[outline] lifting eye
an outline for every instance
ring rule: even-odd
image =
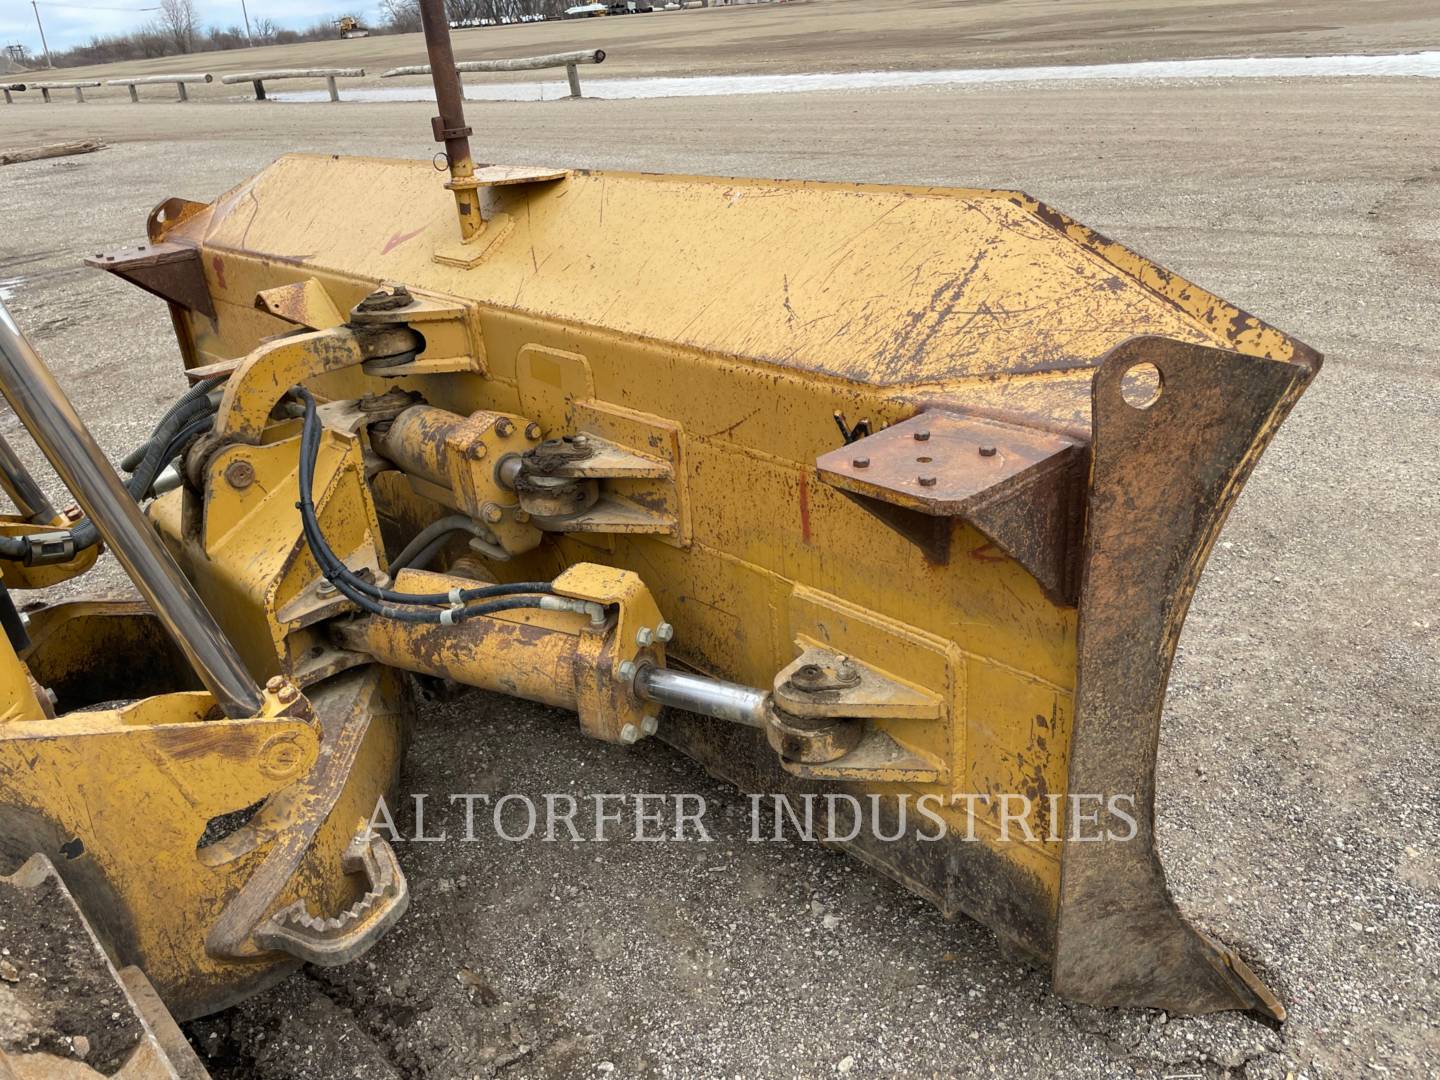
[[[1157,402],[1163,393],[1163,379],[1159,370],[1153,363],[1143,362],[1130,367],[1121,377],[1120,392],[1124,401],[1133,408],[1140,410],[1147,410]]]

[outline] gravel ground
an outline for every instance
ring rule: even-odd
[[[1434,450],[1440,365],[1440,88],[1420,81],[1308,81],[1067,87],[474,107],[471,117],[486,158],[583,166],[1022,187],[1322,349],[1327,364],[1255,473],[1201,582],[1174,673],[1160,752],[1159,836],[1174,891],[1191,916],[1243,951],[1291,1009],[1278,1028],[1238,1014],[1199,1019],[1071,1006],[975,923],[943,921],[923,903],[819,846],[746,843],[745,803],[657,744],[621,751],[583,740],[565,715],[479,695],[425,709],[402,787],[416,792],[697,791],[709,797],[714,844],[508,844],[482,830],[478,842],[399,846],[415,895],[410,915],[367,959],[339,971],[305,973],[188,1031],[218,1078],[737,1076],[1440,1076],[1440,753],[1437,749],[1440,490]],[[83,253],[138,237],[147,208],[169,193],[211,198],[286,148],[429,157],[425,105],[253,109],[197,104],[182,111],[99,105],[45,113],[45,133],[99,133],[120,145],[90,157],[6,168],[0,192],[0,288],[107,448],[119,456],[182,386],[163,308],[145,296],[77,266]],[[37,110],[0,114],[0,139],[24,141]]]

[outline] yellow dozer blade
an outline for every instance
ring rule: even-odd
[[[1050,967],[1056,992],[1091,1004],[1285,1012],[1237,955],[1186,920],[1170,895],[1154,844],[1155,763],[1164,694],[1179,632],[1209,551],[1251,468],[1321,363],[1315,351],[1020,192],[472,166],[444,29],[424,0],[451,178],[442,186],[429,162],[287,155],[208,205],[171,198],[152,213],[145,245],[90,260],[168,300],[190,379],[219,387],[212,428],[184,450],[179,486],[150,504],[149,519],[269,701],[307,699],[401,715],[397,680],[353,681],[390,668],[441,676],[574,710],[586,734],[622,745],[656,734],[743,788],[807,805],[857,857],[953,914],[966,913]],[[323,943],[324,919],[282,907],[314,894],[323,915],[346,897],[315,868],[310,891],[271,880],[239,914],[223,898],[186,916],[183,961],[203,955],[204,979],[187,978],[141,933],[140,962],[179,1015],[229,1000],[300,958],[353,956]],[[329,775],[325,868],[363,821],[355,806],[394,773],[395,724],[386,720],[380,750]],[[304,803],[278,781],[243,836],[251,867]],[[208,874],[238,872],[224,840],[203,855]],[[311,777],[311,746],[292,767]]]

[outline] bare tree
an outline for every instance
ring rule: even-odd
[[[160,0],[158,13],[154,27],[156,33],[166,38],[175,52],[188,54],[194,50],[198,19],[193,0]]]
[[[267,44],[274,43],[279,30],[273,19],[266,17],[259,17],[253,20],[252,38],[256,43]]]
[[[381,0],[380,8],[391,33],[406,33],[418,31],[422,28],[418,0]]]

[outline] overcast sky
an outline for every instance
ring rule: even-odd
[[[78,0],[38,1],[47,40],[52,50],[60,51],[95,37],[127,32],[138,28],[155,15],[139,9],[155,6],[158,0]],[[259,17],[269,17],[280,27],[297,28],[307,26],[321,18],[352,12],[372,17],[375,4],[368,0],[245,0],[252,23]],[[30,0],[0,0],[0,45],[18,42],[41,56],[40,40]],[[240,0],[195,0],[201,26],[243,25]]]

